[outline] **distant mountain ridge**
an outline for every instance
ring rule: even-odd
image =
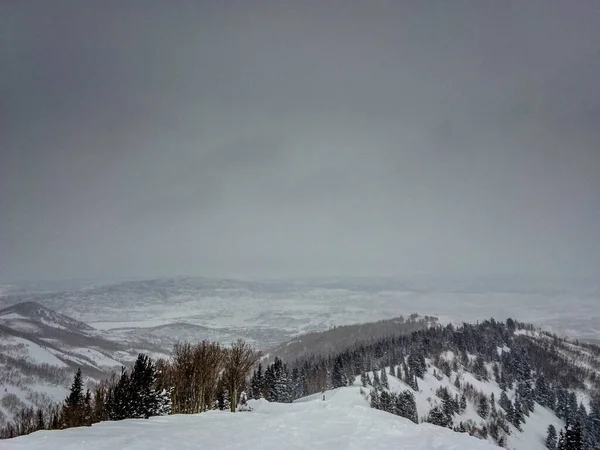
[[[92,331],[94,328],[85,323],[56,312],[36,302],[29,301],[13,305],[0,310],[0,321],[6,322],[23,320],[40,323],[44,325],[63,329],[83,331]]]

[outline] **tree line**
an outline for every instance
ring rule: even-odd
[[[176,344],[171,358],[154,360],[145,354],[139,354],[131,370],[123,367],[120,374],[113,373],[111,377],[89,389],[85,389],[83,375],[80,369],[76,372],[68,395],[61,403],[42,408],[25,407],[18,412],[13,420],[0,429],[0,439],[11,438],[41,430],[52,430],[91,425],[106,420],[119,420],[131,418],[147,418],[161,415],[198,413],[213,409],[228,409],[233,412],[237,411],[239,397],[246,384],[246,378],[261,356],[251,345],[239,339],[228,347],[206,340],[196,344],[184,343]]]

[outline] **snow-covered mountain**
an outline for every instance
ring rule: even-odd
[[[571,335],[576,338],[599,336],[595,323],[600,323],[594,290],[573,292],[556,289],[525,289],[513,284],[506,292],[487,290],[491,285],[439,285],[428,290],[422,284],[361,280],[345,285],[341,280],[261,282],[199,279],[166,279],[92,287],[70,291],[11,294],[0,298],[0,353],[0,424],[23,406],[36,406],[63,399],[77,367],[81,367],[87,381],[99,380],[133,359],[140,351],[156,357],[167,354],[176,341],[214,340],[226,345],[238,338],[243,338],[268,354],[262,363],[269,364],[276,355],[288,362],[311,355],[327,355],[393,335],[424,331],[430,325],[441,331],[445,324],[471,318],[473,322],[489,317],[487,310],[500,319],[524,312],[525,320],[535,316],[535,323],[550,324],[550,331],[575,329]],[[463,422],[481,426],[485,423],[477,412],[476,395],[494,393],[497,403],[502,389],[493,370],[502,358],[491,358],[488,349],[484,366],[489,376],[474,373],[473,363],[479,355],[477,351],[459,355],[442,344],[433,357],[427,357],[427,369],[416,390],[394,375],[389,376],[389,393],[412,390],[416,400],[419,420],[425,418],[441,401],[439,394],[441,387],[454,395],[467,383],[477,394],[468,400],[466,409],[452,418],[454,427]],[[577,403],[589,409],[591,396],[596,386],[590,376],[600,370],[600,359],[596,348],[579,342],[561,340],[529,326],[516,330],[510,340],[518,341],[520,351],[544,349],[543,355],[560,355],[560,365],[584,370],[574,374],[584,380],[574,383]],[[542,450],[546,429],[551,423],[558,430],[566,425],[554,412],[537,403],[520,430],[508,425],[507,445],[517,450]],[[410,326],[390,318],[409,314],[416,309],[429,314],[441,313],[441,320],[414,321]],[[505,392],[514,404],[517,395],[513,384]],[[389,371],[391,364],[379,359],[376,368]],[[512,350],[500,343],[498,356]],[[531,382],[534,386],[537,374],[533,370]],[[370,387],[365,392],[367,403]]]
[[[326,392],[324,402],[320,395],[302,399],[292,404],[270,403],[264,400],[250,401],[253,411],[233,414],[219,411],[212,411],[196,415],[181,415],[151,418],[147,420],[126,420],[118,422],[104,422],[87,427],[56,431],[39,431],[29,435],[2,442],[2,448],[8,450],[79,450],[83,448],[97,450],[174,449],[178,450],[203,448],[216,450],[221,449],[265,450],[274,449],[322,449],[326,450],[345,449],[464,450],[491,450],[497,447],[485,441],[428,424],[417,425],[406,419],[372,409],[359,392],[359,387],[353,386]]]
[[[440,327],[417,331],[408,336],[394,335],[355,343],[343,349],[322,353],[320,343],[314,353],[307,348],[298,359],[287,359],[287,363],[277,360],[254,371],[250,384],[253,397],[264,395],[270,400],[284,402],[312,392],[319,392],[323,386],[343,386],[350,380],[363,386],[363,394],[374,408],[409,418],[416,422],[429,421],[445,427],[461,430],[514,450],[544,450],[549,425],[558,430],[565,429],[567,422],[580,423],[587,443],[584,449],[595,450],[598,443],[600,416],[600,347],[562,339],[530,326],[509,321],[505,324],[492,321],[460,327]],[[270,360],[277,356],[286,357],[285,344],[272,351]],[[320,342],[316,336],[304,342]],[[411,402],[406,397],[414,399],[414,407],[407,407]]]
[[[56,312],[36,302],[22,302],[0,310],[0,323],[15,330],[39,334],[43,334],[46,330],[44,328],[50,327],[62,330],[77,331],[84,332],[93,330],[93,327],[64,315]]]
[[[86,324],[54,311],[35,302],[26,302],[13,305],[0,310],[0,426],[24,406],[44,407],[50,403],[62,400],[67,393],[67,389],[74,372],[79,368],[83,370],[88,381],[98,381],[107,377],[114,371],[134,360],[140,351],[152,354],[162,354],[150,344],[138,341],[134,346],[108,339],[109,334],[97,330]]]

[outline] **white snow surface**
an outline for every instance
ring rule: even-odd
[[[234,413],[213,411],[195,415],[178,415],[152,418],[147,420],[134,419],[116,422],[104,422],[93,426],[57,431],[41,431],[11,440],[2,441],[2,450],[75,450],[128,449],[132,450],[201,449],[242,449],[246,450],[293,449],[329,450],[346,449],[352,450],[367,449],[442,450],[491,450],[497,447],[488,442],[428,424],[417,425],[403,418],[370,408],[359,392],[357,386],[328,391],[324,402],[320,394],[292,404],[275,404],[263,400],[249,402],[254,411]]]
[[[14,357],[23,357],[26,361],[37,364],[47,364],[59,367],[68,367],[66,363],[59,359],[48,350],[29,340],[19,337],[8,336],[2,338],[1,344],[3,345],[7,354]]]
[[[436,395],[436,390],[441,387],[446,387],[451,395],[460,394],[459,390],[455,387],[453,381],[458,374],[461,383],[470,383],[477,390],[484,393],[489,397],[493,392],[496,399],[496,407],[500,408],[497,402],[502,391],[499,385],[494,381],[477,380],[472,374],[461,369],[458,373],[453,371],[450,378],[442,374],[440,369],[431,364],[431,360],[426,359],[429,366],[424,378],[418,380],[419,391],[413,390],[401,380],[391,375],[388,375],[389,390],[393,392],[411,391],[414,395],[419,419],[424,418],[435,405],[441,406],[441,401]],[[507,450],[546,450],[545,442],[547,427],[551,424],[555,426],[558,431],[566,425],[550,410],[536,403],[534,412],[530,413],[520,431],[510,425],[511,433],[507,438]],[[464,413],[455,415],[453,421],[453,425],[457,425],[462,421],[470,420],[479,425],[485,424],[485,420],[481,419],[476,411],[476,405],[467,399],[467,408]],[[511,389],[508,393],[509,398],[514,401],[514,393]],[[451,352],[445,352],[445,358],[451,356]],[[356,377],[355,384],[360,383],[360,377]],[[368,372],[369,376],[373,378],[373,372]],[[365,390],[369,391],[373,387],[369,386]],[[385,367],[387,373],[390,367]],[[435,370],[437,377],[433,376]],[[491,437],[488,442],[492,442]]]

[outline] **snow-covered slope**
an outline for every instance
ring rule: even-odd
[[[27,436],[1,442],[5,450],[55,450],[148,449],[233,449],[256,450],[283,449],[394,449],[417,450],[490,450],[498,448],[487,442],[442,428],[426,424],[417,425],[405,419],[370,408],[359,392],[359,388],[355,386],[327,392],[325,402],[319,395],[290,404],[278,404],[261,401],[251,402],[254,411],[234,414],[227,412],[214,411],[196,415],[181,415],[152,418],[148,420],[129,420],[96,424],[89,428],[81,428],[58,431],[40,431]]]
[[[439,368],[435,368],[428,359],[427,362],[429,366],[423,378],[418,380],[418,391],[414,390],[401,380],[392,375],[388,375],[389,391],[398,393],[408,390],[412,392],[415,398],[419,419],[426,417],[430,410],[436,406],[441,406],[442,402],[436,394],[437,389],[445,387],[453,397],[457,395],[461,396],[461,391],[456,388],[453,381],[458,377],[461,383],[469,383],[478,391],[490,396],[493,392],[497,400],[500,396],[502,390],[496,382],[491,380],[485,381],[476,379],[472,374],[463,370],[452,372],[450,378],[444,375]],[[511,433],[507,438],[507,448],[517,450],[546,450],[545,441],[547,428],[551,423],[558,429],[564,428],[565,424],[550,410],[536,403],[535,410],[526,417],[526,423],[521,425],[522,430],[518,430],[508,423]],[[467,398],[467,409],[461,414],[456,414],[453,418],[453,425],[457,425],[461,422],[470,421],[478,426],[485,425],[487,421],[480,417],[476,411],[476,406],[471,400]],[[509,399],[514,400],[514,391],[508,391]],[[356,377],[355,384],[360,383],[360,377]],[[371,379],[374,372],[369,372]],[[389,372],[389,367],[384,370]],[[382,371],[378,371],[379,376]]]
[[[84,323],[61,314],[34,302],[26,302],[0,310],[0,426],[13,417],[21,407],[28,406],[45,408],[50,402],[55,402],[63,400],[76,369],[81,367],[87,380],[97,381],[107,377],[114,371],[118,372],[121,366],[135,359],[139,351],[154,355],[163,355],[164,353],[152,352],[153,346],[147,346],[145,342],[119,343],[107,339],[106,333],[96,330]]]
[[[90,331],[94,329],[85,323],[76,320],[45,307],[38,303],[34,302],[22,302],[0,310],[0,322],[18,331],[22,325],[26,332],[35,330],[37,324],[64,330]]]

